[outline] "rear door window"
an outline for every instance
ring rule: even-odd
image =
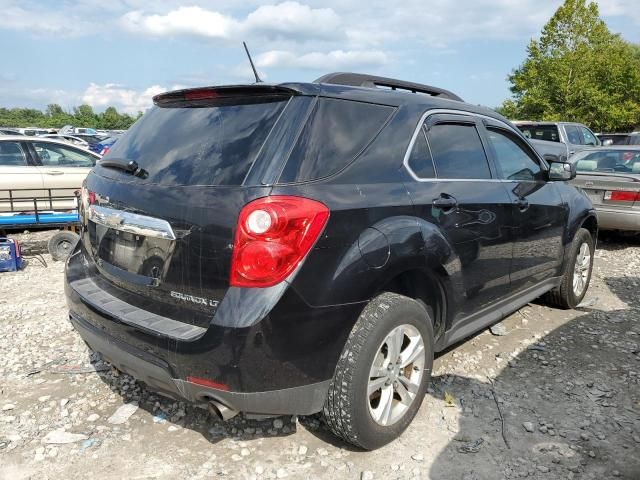
[[[252,164],[287,102],[287,98],[274,101],[267,100],[251,103],[241,99],[242,103],[199,107],[185,106],[154,107],[129,129],[110,149],[105,158],[118,159],[137,162],[138,166],[147,172],[146,182],[167,185],[241,185]],[[112,169],[101,169],[101,174],[109,176],[127,175]]]
[[[0,142],[0,166],[26,166],[26,157],[21,147],[18,142]]]
[[[486,155],[479,134],[474,124],[439,123],[430,127],[427,135],[438,178],[449,179],[485,179],[492,178]]]
[[[328,98],[319,98],[309,119],[299,137],[280,178],[280,183],[301,182],[327,177],[341,170],[351,163],[375,137],[393,112],[395,108],[375,104]]]

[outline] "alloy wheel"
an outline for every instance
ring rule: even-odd
[[[399,421],[414,402],[424,374],[425,358],[425,350],[424,341],[419,331],[413,325],[405,324],[395,328],[388,334],[379,347],[370,370],[369,379],[367,387],[367,399],[370,413],[373,420],[380,425],[389,426]]]
[[[579,248],[574,267],[573,282],[573,292],[576,297],[580,297],[583,293],[587,285],[591,261],[591,255],[589,246],[585,241]]]

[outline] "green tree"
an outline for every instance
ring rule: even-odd
[[[99,127],[106,129],[117,129],[121,128],[121,115],[117,111],[115,107],[108,107],[99,117]]]
[[[93,109],[90,105],[83,104],[73,109],[74,111],[74,124],[77,126],[92,128],[97,128],[98,124],[98,118]]]
[[[47,118],[47,127],[55,128],[60,125],[64,125],[69,124],[73,122],[73,117],[69,113],[65,112],[61,106],[57,104],[49,104],[45,111],[45,115]]]
[[[611,33],[604,22],[600,19],[597,4],[585,0],[565,0],[543,29],[539,40],[532,39],[527,48],[527,58],[509,77],[513,98],[502,105],[501,110],[512,118],[539,120],[561,120],[582,122],[599,131],[611,131],[630,130],[640,122],[640,55],[637,47],[625,42],[619,35]]]
[[[135,118],[128,114],[121,114],[113,107],[109,107],[102,113],[96,114],[90,105],[83,105],[73,108],[73,114],[65,111],[59,104],[49,104],[44,112],[35,109],[15,108],[9,109],[0,107],[0,126],[13,127],[23,127],[60,128],[65,125],[73,125],[77,127],[83,127],[113,129],[127,129],[142,115],[140,111]]]

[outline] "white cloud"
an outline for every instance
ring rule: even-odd
[[[143,111],[152,106],[152,97],[160,93],[167,91],[167,89],[158,85],[151,86],[142,91],[138,91],[121,85],[112,83],[100,85],[91,82],[81,97],[82,103],[88,104],[95,108],[100,109],[109,106],[114,106],[120,111],[127,113],[134,114],[139,111]]]
[[[306,69],[323,70],[330,70],[368,66],[379,66],[388,62],[387,55],[381,51],[351,51],[335,50],[327,53],[319,52],[313,52],[299,55],[288,51],[274,50],[259,55],[256,59],[256,64],[261,67],[265,68],[276,67],[294,67]]]
[[[342,35],[340,30],[342,21],[339,15],[332,8],[324,8],[314,9],[306,5],[302,5],[294,1],[288,1],[275,5],[267,5],[261,6],[247,16],[246,21],[243,22],[243,27],[247,32],[263,33],[268,37],[302,37],[335,38]]]
[[[340,28],[341,18],[330,8],[314,9],[294,1],[287,1],[276,5],[266,5],[258,7],[244,18],[238,18],[198,6],[182,6],[163,14],[146,12],[139,10],[128,12],[121,17],[120,22],[124,28],[134,33],[159,36],[191,35],[223,40],[234,39],[238,40],[247,36],[271,39],[288,38],[306,39],[315,38],[331,38],[336,36],[336,29]]]
[[[601,15],[615,17],[627,17],[632,19],[636,25],[640,25],[640,10],[638,0],[602,0],[598,2]]]
[[[180,7],[164,15],[156,14],[147,15],[140,11],[133,11],[123,15],[121,23],[128,31],[158,36],[187,34],[220,39],[229,38],[233,31],[238,30],[238,23],[231,18],[214,11],[206,10],[197,6]]]
[[[27,4],[18,6],[13,2],[9,2],[0,0],[0,29],[16,30],[20,31],[25,30],[32,32],[34,36],[52,35],[61,36],[77,36],[89,34],[92,30],[92,25],[74,11],[49,11]]]

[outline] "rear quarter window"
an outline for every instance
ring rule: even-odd
[[[353,101],[327,98],[319,98],[294,147],[280,178],[280,183],[303,182],[327,177],[336,173],[350,164],[376,136],[394,111],[393,107]]]

